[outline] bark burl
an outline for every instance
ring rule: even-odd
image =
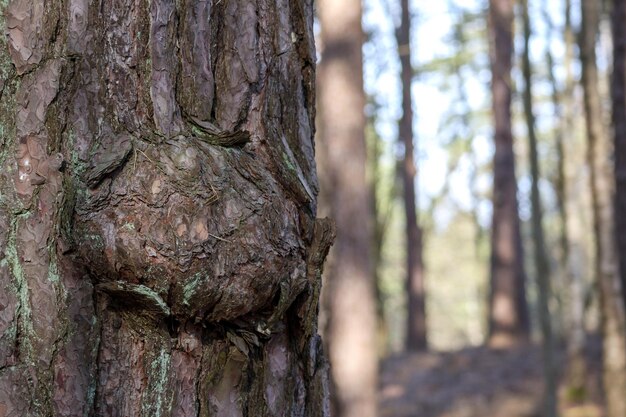
[[[0,5],[0,129],[0,416],[328,416],[327,366],[316,327],[321,268],[334,234],[331,223],[316,219],[317,180],[314,159],[315,48],[313,37],[313,9],[311,0],[172,1],[164,0],[13,0]]]

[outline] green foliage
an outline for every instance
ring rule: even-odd
[[[476,248],[474,219],[467,213],[457,212],[443,230],[433,230],[426,243],[427,279],[429,334],[431,346],[437,349],[449,349],[482,344],[486,333],[486,305],[488,286],[488,248],[486,240],[480,241],[480,247]]]
[[[566,400],[571,403],[582,403],[587,399],[588,395],[585,388],[581,386],[576,387],[569,387],[566,391]]]

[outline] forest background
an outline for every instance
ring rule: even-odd
[[[614,201],[615,182],[620,188],[620,149],[612,150],[621,143],[623,114],[622,67],[624,42],[622,2],[598,1],[454,1],[419,3],[407,1],[367,0],[362,3],[363,53],[363,85],[367,97],[365,135],[367,150],[367,177],[373,215],[371,252],[374,274],[378,351],[380,358],[406,351],[453,351],[474,346],[498,345],[497,293],[498,263],[503,261],[494,224],[501,214],[493,213],[499,180],[497,143],[512,142],[509,164],[515,217],[521,236],[515,259],[520,259],[517,282],[522,289],[508,290],[522,298],[511,319],[518,334],[503,345],[517,345],[526,338],[542,346],[545,407],[540,415],[557,415],[557,398],[585,397],[585,382],[574,381],[585,373],[578,360],[589,336],[604,334],[605,389],[619,393],[610,381],[624,380],[623,354],[613,355],[611,346],[624,346],[623,303],[613,245],[619,240],[623,207]],[[332,123],[326,127],[325,118],[332,105],[325,98],[326,66],[333,67],[337,45],[329,43],[331,63],[324,59],[326,43],[336,31],[322,14],[317,28],[321,31],[320,123],[322,204],[331,216],[340,212],[342,185],[334,186],[334,176],[324,171],[333,165]],[[329,327],[330,360],[333,366],[333,321],[342,316],[333,310],[333,288],[329,289],[321,329]],[[329,261],[328,285],[333,286],[333,264],[342,264],[341,249]],[[615,405],[615,394],[609,393],[608,415],[621,415]],[[414,285],[411,256],[417,257],[419,284]],[[570,387],[557,393],[558,379],[564,376]],[[415,182],[413,198],[407,192],[408,176]],[[349,226],[339,218],[338,237],[341,246],[343,228]],[[618,264],[624,256],[621,246],[615,253]],[[506,98],[502,97],[501,83],[506,84]],[[622,335],[611,340],[611,330]],[[325,1],[318,8],[330,8]]]
[[[417,200],[426,231],[424,244],[428,299],[427,303],[430,343],[433,348],[447,350],[483,343],[487,334],[487,313],[489,238],[491,218],[492,164],[493,150],[489,58],[485,4],[478,1],[447,1],[415,5],[412,9],[413,31],[412,35],[414,76],[412,88],[417,167]],[[385,308],[385,321],[388,331],[385,350],[395,352],[402,351],[406,319],[404,283],[404,225],[401,196],[398,190],[397,161],[403,151],[397,140],[398,119],[401,115],[401,90],[394,21],[399,12],[394,1],[368,0],[364,2],[363,25],[368,37],[364,47],[364,85],[367,96],[368,136],[370,164],[376,147],[378,166],[369,171],[371,181],[376,182],[379,213],[386,225],[379,273],[381,294]],[[530,51],[535,70],[533,81],[540,158],[544,174],[540,184],[551,263],[557,267],[559,255],[559,213],[556,188],[557,166],[554,136],[561,122],[556,117],[545,55],[548,47],[556,63],[553,70],[560,89],[565,82],[563,28],[564,16],[561,2],[530,2],[530,13],[534,28]],[[584,167],[571,173],[569,183],[574,186],[576,217],[580,235],[574,238],[580,255],[580,273],[591,281],[593,241],[588,172],[585,168],[585,131],[580,86],[574,94],[576,116],[572,137],[568,138],[568,167]],[[516,24],[516,64],[513,70],[513,125],[517,163],[519,211],[527,254],[532,252],[529,154],[521,91],[523,80],[520,66],[522,45],[521,24]],[[602,24],[598,50],[603,90],[606,124],[610,124],[610,100],[607,81],[610,74],[611,46],[609,21]],[[537,304],[532,257],[527,256],[529,303]],[[572,62],[573,77],[580,78],[580,63]],[[598,315],[588,314],[589,326],[597,327]],[[573,21],[579,23],[580,15],[573,7]]]

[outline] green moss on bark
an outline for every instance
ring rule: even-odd
[[[32,320],[32,312],[30,302],[29,288],[18,253],[16,238],[17,224],[18,218],[16,217],[11,220],[11,229],[5,252],[6,258],[9,264],[17,292],[19,303],[17,310],[17,318],[19,336],[20,358],[25,363],[32,364],[33,358],[33,348],[31,340],[35,335]]]

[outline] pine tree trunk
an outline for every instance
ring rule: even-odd
[[[521,4],[524,36],[524,49],[522,59],[522,69],[525,86],[523,94],[524,110],[526,120],[529,143],[532,185],[531,183],[532,231],[535,269],[538,293],[538,313],[542,336],[543,367],[545,384],[544,397],[544,417],[554,417],[558,416],[557,405],[558,371],[556,367],[554,339],[552,324],[552,317],[549,306],[552,295],[549,260],[544,236],[543,221],[543,212],[539,187],[539,182],[541,178],[535,128],[535,119],[533,107],[532,82],[532,68],[529,49],[531,30],[528,6],[528,0],[522,0]]]
[[[513,2],[509,0],[489,0],[489,21],[492,79],[493,110],[495,126],[494,180],[493,193],[493,218],[492,222],[489,312],[489,344],[493,346],[506,346],[527,341],[529,334],[529,320],[525,289],[525,277],[517,198],[517,184],[515,174],[515,160],[511,127],[511,65],[513,53]]]
[[[321,266],[334,234],[330,223],[315,219],[317,186],[313,150],[315,87],[315,57],[312,2],[307,0],[178,1],[154,0],[14,0],[0,3],[0,29],[8,35],[0,39],[0,391],[0,416],[329,416],[327,366],[316,329]]]
[[[366,163],[365,120],[364,109],[365,101],[362,73],[362,48],[364,36],[361,26],[361,0],[321,0],[317,3],[321,29],[322,54],[319,72],[319,90],[320,146],[324,148],[324,167],[332,185],[329,195],[332,216],[336,222],[337,238],[332,254],[332,261],[325,277],[328,317],[327,327],[324,334],[327,343],[334,389],[333,403],[337,417],[376,417],[377,399],[376,305],[374,294],[374,276],[372,262],[373,214],[370,193],[365,173]]]
[[[567,131],[571,134],[570,120],[564,116],[562,99],[564,95],[566,101],[571,100],[569,93],[572,79],[570,67],[571,63],[571,46],[569,39],[565,40],[565,58],[563,64],[565,68],[565,88],[561,89],[554,73],[555,63],[551,50],[552,38],[554,27],[547,4],[543,3],[542,8],[542,13],[547,26],[546,46],[545,54],[548,79],[551,85],[551,98],[554,111],[553,115],[555,122],[553,126],[554,142],[554,148],[556,152],[556,174],[552,180],[556,199],[556,204],[558,211],[558,240],[559,246],[558,255],[559,267],[556,272],[554,281],[555,285],[554,293],[558,302],[558,313],[555,323],[557,324],[555,332],[557,338],[561,337],[561,333],[566,331],[564,308],[568,305],[568,283],[571,273],[568,269],[568,259],[570,252],[570,239],[567,225],[568,221],[567,199],[566,156],[564,138]],[[566,16],[565,33],[569,30],[569,16]],[[567,4],[564,13],[568,13],[571,8]],[[567,33],[564,37],[570,36]]]
[[[377,345],[381,356],[387,355],[389,340],[389,331],[385,311],[385,296],[381,273],[383,265],[383,253],[385,237],[389,218],[391,213],[389,209],[391,205],[387,203],[392,200],[395,195],[393,186],[389,196],[379,196],[383,190],[381,184],[384,180],[381,168],[381,164],[384,144],[382,140],[374,130],[374,117],[368,121],[368,129],[372,129],[366,133],[367,156],[367,171],[368,185],[370,192],[370,203],[372,208],[374,220],[372,250],[372,268],[374,275],[374,283],[377,323]],[[381,204],[384,200],[387,204]]]
[[[600,5],[594,0],[582,0],[581,5],[582,23],[581,27],[580,46],[585,115],[588,143],[588,163],[590,168],[595,240],[595,272],[600,298],[603,345],[603,379],[607,405],[607,417],[623,417],[626,413],[626,334],[626,322],[616,255],[613,212],[613,172],[610,160],[611,151],[609,137],[604,128],[598,82],[595,48],[599,22]]]
[[[613,71],[611,88],[613,107],[613,120],[615,148],[616,207],[616,216],[617,246],[622,288],[623,300],[626,305],[626,28],[624,22],[626,22],[626,0],[613,0],[612,20],[613,42]]]
[[[425,296],[424,269],[422,253],[422,231],[418,224],[415,187],[417,171],[414,159],[413,126],[413,112],[411,94],[411,89],[413,73],[411,62],[411,46],[410,42],[411,20],[408,0],[401,0],[401,23],[396,32],[396,37],[401,67],[402,95],[402,116],[399,123],[399,141],[404,149],[404,158],[400,165],[403,188],[403,194],[406,222],[407,252],[407,279],[406,283],[407,295],[407,327],[406,346],[408,350],[417,351],[427,350],[427,342]]]
[[[575,83],[572,70],[573,58],[574,36],[571,24],[571,0],[566,0],[564,10],[565,21],[563,35],[565,46],[564,63],[565,73],[564,88],[560,91],[554,72],[555,62],[548,46],[546,50],[546,60],[549,78],[552,88],[552,99],[555,110],[554,115],[556,121],[555,134],[555,145],[557,156],[557,174],[555,186],[560,222],[559,245],[561,250],[559,262],[562,288],[557,291],[564,293],[561,308],[563,330],[566,338],[568,355],[566,370],[567,395],[572,398],[584,399],[587,368],[584,352],[585,337],[584,320],[584,292],[583,271],[576,265],[580,254],[576,254],[576,244],[571,244],[580,238],[578,230],[579,219],[569,214],[573,196],[570,174],[575,148],[570,141],[566,142],[570,145],[566,147],[565,138],[574,138],[574,93]],[[545,3],[544,13],[551,34],[555,30]],[[549,46],[553,37],[549,36],[547,42]]]

